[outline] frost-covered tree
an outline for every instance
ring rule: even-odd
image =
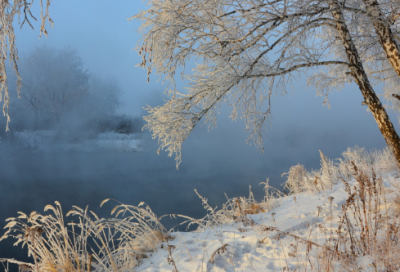
[[[90,86],[87,94],[82,101],[80,107],[82,112],[82,116],[89,119],[103,119],[109,116],[115,116],[117,113],[117,111],[121,105],[121,88],[116,80],[112,78],[106,78],[106,79],[96,76],[91,75],[89,82]]]
[[[19,90],[21,86],[21,78],[19,74],[17,60],[18,62],[18,51],[15,43],[16,39],[14,31],[14,26],[18,23],[22,27],[25,23],[33,29],[31,22],[33,20],[37,20],[31,12],[31,8],[35,1],[35,0],[27,1],[29,0],[0,0],[0,46],[1,50],[0,57],[0,102],[3,101],[3,114],[7,119],[6,132],[8,129],[8,124],[10,120],[9,111],[9,94],[7,78],[7,61],[8,59],[13,68],[17,76],[17,92],[19,97]],[[47,31],[45,27],[46,22],[53,24],[49,14],[49,8],[51,0],[40,0],[41,9],[40,20],[41,18],[40,35],[43,33],[47,36]]]
[[[102,77],[91,75],[84,67],[83,60],[75,49],[69,48],[58,49],[46,46],[36,47],[28,53],[23,55],[19,63],[19,72],[23,82],[19,100],[15,92],[10,93],[11,104],[10,113],[12,120],[9,128],[14,131],[22,130],[55,129],[67,130],[71,132],[88,131],[109,131],[121,121],[118,112],[121,105],[121,89],[117,81],[111,77]],[[15,90],[14,76],[10,76],[9,89]],[[0,120],[0,127],[5,125]]]
[[[77,51],[71,48],[66,48],[59,50],[46,46],[42,46],[34,49],[21,60],[20,67],[20,74],[23,79],[23,85],[20,93],[21,101],[14,101],[21,105],[29,115],[34,115],[35,121],[34,129],[37,129],[37,124],[39,120],[48,120],[45,122],[59,123],[63,115],[68,112],[75,109],[80,102],[84,99],[87,94],[89,87],[89,72],[83,68],[83,59],[78,55]]]
[[[89,82],[90,86],[87,93],[79,103],[77,103],[70,113],[64,118],[69,122],[77,125],[82,121],[84,128],[96,131],[103,132],[112,130],[112,124],[118,123],[118,111],[121,105],[121,88],[116,80],[112,78],[106,78],[106,79],[93,75],[91,75]]]
[[[370,111],[374,117],[385,140],[400,164],[400,140],[385,109],[373,88],[373,84],[383,81],[389,87],[400,79],[400,62],[397,42],[400,1],[382,0],[177,0],[147,0],[149,8],[131,18],[142,20],[141,31],[143,38],[137,49],[143,58],[141,65],[149,74],[154,71],[170,83],[167,89],[170,99],[165,105],[148,109],[150,114],[145,117],[147,127],[159,141],[161,149],[166,149],[170,156],[176,152],[177,166],[181,161],[181,145],[201,119],[214,126],[219,106],[224,102],[232,107],[232,118],[243,117],[249,134],[248,141],[253,141],[262,151],[262,139],[271,111],[271,98],[274,93],[286,93],[286,89],[298,75],[308,76],[308,83],[316,88],[318,94],[325,96],[324,104],[328,102],[328,94],[333,90],[342,88],[345,83],[355,82],[358,86]],[[174,82],[176,71],[183,69],[182,76],[191,81],[186,92],[178,90]],[[184,75],[184,68],[189,60],[198,60],[197,65],[192,74]]]

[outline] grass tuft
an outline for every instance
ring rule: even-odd
[[[240,238],[249,241],[248,248],[272,247],[275,242],[276,257],[282,260],[282,270],[287,271],[400,271],[400,185],[397,179],[400,178],[395,160],[388,150],[367,152],[363,149],[355,148],[343,152],[343,158],[335,161],[328,159],[321,151],[321,169],[309,172],[301,165],[292,166],[287,174],[288,177],[284,187],[290,196],[286,196],[280,191],[270,186],[268,179],[260,184],[264,185],[265,197],[260,203],[256,201],[250,187],[249,196],[228,198],[219,210],[210,206],[207,199],[195,191],[207,212],[205,218],[197,219],[181,215],[169,215],[184,218],[183,224],[198,226],[197,232],[214,231],[220,243],[205,260],[208,268],[222,263],[229,264],[235,270],[235,256],[242,253],[235,250],[235,243],[240,245]],[[147,205],[142,202],[136,206],[119,203],[111,210],[112,219],[99,218],[94,212],[76,206],[64,216],[60,203],[55,201],[55,205],[47,205],[44,210],[44,214],[33,212],[29,215],[21,212],[15,217],[7,219],[6,230],[0,241],[9,237],[15,239],[15,244],[27,248],[29,256],[33,257],[33,263],[29,264],[7,259],[0,259],[7,272],[9,263],[18,263],[20,272],[60,272],[81,272],[88,271],[111,272],[134,271],[148,258],[160,249],[167,250],[165,261],[171,266],[173,271],[178,272],[179,258],[175,258],[181,249],[180,245],[168,243],[176,238],[160,223],[161,217],[157,217]],[[326,198],[326,207],[317,206],[314,219],[305,222],[300,222],[297,208],[299,199],[308,194],[317,194],[318,198]],[[294,219],[299,221],[298,227],[304,231],[289,230],[282,231],[279,226],[278,207],[282,200],[293,199],[295,214]],[[335,197],[328,195],[339,187],[344,189],[346,198],[339,208],[335,209]],[[390,187],[383,182],[383,177],[390,173],[396,175]],[[238,237],[235,242],[223,242],[224,235],[230,236],[235,228],[234,237]],[[256,217],[260,218],[268,214],[270,224],[256,222]],[[229,256],[215,261],[215,257],[225,252]],[[186,251],[190,260],[193,260],[185,239]],[[222,231],[222,226],[229,226],[232,231]],[[101,207],[112,200],[107,199],[101,202]],[[250,236],[255,234],[257,239],[251,243]],[[72,222],[66,223],[65,217],[71,218]],[[252,269],[253,262],[248,258]],[[364,265],[368,261],[368,268]]]

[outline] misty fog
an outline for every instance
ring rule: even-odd
[[[198,126],[183,145],[183,162],[177,171],[174,158],[163,152],[157,155],[157,143],[147,131],[140,131],[144,123],[140,116],[119,114],[120,105],[115,106],[115,111],[109,110],[106,116],[102,110],[104,101],[84,98],[74,104],[75,110],[68,108],[57,121],[52,119],[51,112],[42,112],[39,122],[28,118],[14,119],[10,125],[11,131],[2,136],[1,155],[0,190],[2,194],[0,220],[16,215],[16,211],[42,211],[45,205],[60,201],[65,213],[74,205],[82,207],[88,206],[101,216],[109,217],[112,206],[99,207],[100,202],[106,198],[113,198],[126,204],[137,204],[142,201],[147,202],[157,215],[176,213],[200,218],[206,213],[194,191],[195,187],[214,206],[221,206],[225,199],[224,192],[230,197],[247,195],[250,187],[259,201],[264,195],[259,183],[270,177],[270,184],[278,188],[286,179],[280,176],[298,162],[311,169],[320,167],[319,149],[330,158],[337,158],[348,147],[359,146],[368,148],[383,148],[385,144],[372,118],[360,104],[361,98],[351,89],[331,95],[331,109],[322,106],[322,98],[315,98],[314,92],[304,89],[287,96],[278,96],[274,98],[273,120],[265,141],[265,151],[262,155],[254,147],[245,143],[247,135],[244,131],[244,125],[241,121],[231,122],[228,107],[222,107],[217,129],[208,130],[206,126]],[[135,148],[122,148],[89,144],[105,133],[112,133],[114,142],[120,139],[127,141],[132,137],[141,143]],[[9,239],[0,244],[0,256],[25,259],[26,253],[19,248],[11,246],[13,240]],[[88,79],[88,93],[108,90],[105,82],[91,75],[94,79]],[[163,102],[162,91],[149,91],[145,96],[145,104],[156,105]],[[34,133],[40,131],[52,131],[52,135],[45,137]],[[13,107],[15,111],[25,101],[21,97]],[[166,220],[165,225],[171,228],[179,222]],[[24,138],[18,138],[19,133],[33,132]],[[30,143],[33,134],[37,139]]]
[[[257,199],[264,197],[260,183],[270,178],[270,184],[278,188],[286,180],[281,175],[300,162],[308,169],[320,168],[319,150],[332,159],[338,158],[348,147],[360,146],[369,149],[385,147],[385,143],[372,116],[361,103],[363,99],[356,86],[350,85],[340,92],[333,93],[330,97],[331,109],[322,106],[323,97],[315,97],[315,90],[306,88],[305,80],[300,78],[288,95],[273,97],[272,118],[264,144],[265,151],[262,155],[253,145],[246,144],[247,132],[241,119],[233,123],[229,117],[230,110],[227,106],[221,108],[217,128],[208,131],[207,126],[198,126],[183,144],[182,163],[176,170],[174,157],[168,157],[166,152],[156,153],[158,146],[148,131],[142,131],[144,111],[141,107],[160,105],[167,98],[162,94],[166,86],[154,79],[147,86],[145,72],[133,66],[139,63],[137,53],[131,50],[137,38],[135,33],[112,32],[113,27],[124,27],[129,13],[121,6],[108,8],[101,0],[90,15],[77,12],[75,20],[81,22],[83,30],[64,25],[73,4],[54,1],[54,17],[58,19],[47,40],[28,40],[33,34],[24,29],[21,32],[20,66],[23,83],[21,98],[17,99],[15,80],[10,80],[10,110],[11,120],[9,132],[5,132],[5,118],[0,119],[0,221],[16,215],[18,211],[29,213],[33,211],[42,212],[45,205],[60,201],[65,213],[73,206],[88,207],[103,217],[109,217],[112,205],[99,208],[100,201],[110,197],[127,204],[137,204],[142,201],[146,202],[158,216],[175,213],[198,217],[204,216],[205,212],[193,189],[208,199],[211,206],[221,206],[225,199],[224,192],[230,197],[248,195],[250,186]],[[26,252],[18,247],[12,247],[12,239],[0,242],[0,257],[26,260]],[[115,21],[95,24],[92,33],[86,23],[106,12]],[[178,222],[166,221],[167,229]],[[134,31],[137,24],[131,23],[128,31]],[[112,47],[121,40],[125,47]],[[101,50],[109,51],[110,55],[102,54]],[[397,124],[396,118],[392,116],[393,122]]]

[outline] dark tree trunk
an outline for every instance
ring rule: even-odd
[[[400,51],[390,27],[388,20],[384,17],[380,9],[379,4],[376,0],[363,0],[364,4],[366,5],[366,9],[369,15],[369,18],[372,20],[375,31],[378,37],[380,43],[382,47],[389,62],[397,74],[400,76]]]
[[[400,167],[400,139],[385,109],[377,96],[370,83],[359,57],[358,52],[353,42],[345,21],[341,8],[337,0],[332,0],[330,4],[331,12],[336,22],[336,29],[345,49],[350,66],[351,74],[359,87],[364,98],[366,104],[374,117],[383,136],[387,144],[393,153]]]

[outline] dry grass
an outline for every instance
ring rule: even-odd
[[[332,214],[328,217],[330,225],[319,224],[311,228],[309,237],[300,237],[288,232],[284,233],[273,227],[267,227],[264,231],[275,232],[278,240],[282,236],[288,236],[293,238],[291,249],[287,249],[290,258],[297,258],[297,266],[291,270],[316,271],[362,271],[369,268],[361,264],[365,258],[372,260],[370,269],[374,271],[398,271],[400,267],[400,245],[398,237],[400,228],[400,187],[399,183],[393,184],[397,191],[389,191],[384,188],[382,175],[398,170],[396,163],[388,149],[381,151],[365,152],[363,148],[349,149],[343,153],[344,159],[339,159],[337,163],[329,160],[321,153],[321,170],[307,173],[302,165],[295,166],[290,169],[285,187],[291,193],[305,192],[316,193],[329,189],[340,180],[344,184],[348,196],[346,202],[342,205],[339,220],[335,225],[337,229],[333,229]],[[325,238],[325,243],[318,243],[310,238],[313,231],[319,231]],[[298,256],[299,247],[304,247],[305,256]],[[330,198],[331,211],[333,198]]]
[[[209,262],[213,264],[215,260],[215,256],[217,255],[221,255],[222,254],[226,251],[227,251],[227,247],[230,245],[228,244],[227,243],[222,246],[218,248],[213,252],[209,261]]]
[[[317,217],[313,225],[309,226],[309,231],[308,235],[299,236],[291,232],[283,232],[275,226],[265,226],[261,229],[268,235],[263,239],[259,240],[259,247],[265,240],[274,239],[279,242],[286,264],[283,271],[364,271],[369,269],[373,271],[398,271],[400,267],[400,244],[398,239],[400,228],[400,185],[395,184],[396,192],[386,190],[382,181],[382,176],[397,170],[396,163],[388,149],[381,151],[366,152],[364,149],[356,148],[347,150],[337,162],[330,160],[320,152],[321,158],[321,170],[307,172],[303,166],[299,165],[292,167],[289,172],[285,188],[292,194],[303,192],[320,193],[332,189],[334,185],[340,182],[344,184],[348,196],[346,202],[342,205],[338,222],[333,222],[335,218],[332,213],[333,205],[333,197],[328,197],[330,208],[330,215],[326,217],[329,222],[323,223],[317,223],[322,208],[317,206]],[[199,195],[209,213],[201,222],[197,221],[203,230],[219,224],[225,224],[234,222],[241,222],[250,227],[260,227],[246,215],[270,211],[276,206],[283,194],[275,191],[272,195],[267,179],[266,185],[266,196],[263,202],[257,204],[251,192],[248,198],[241,197],[229,199],[220,210],[213,209],[207,203],[207,199]],[[281,241],[286,236],[293,240],[286,249]],[[370,261],[370,267],[364,267],[363,262],[367,257]],[[295,259],[296,266],[289,266],[289,259]],[[314,237],[324,237],[324,242],[318,241]],[[248,231],[239,228],[240,232]],[[389,192],[392,199],[387,198]]]
[[[53,212],[45,215],[33,212],[29,216],[20,212],[18,217],[7,219],[8,223],[5,228],[9,230],[1,237],[0,241],[8,237],[16,239],[15,245],[27,246],[29,255],[33,257],[35,265],[23,264],[25,268],[35,272],[44,271],[56,272],[61,271],[73,272],[90,271],[123,271],[132,270],[140,264],[142,259],[147,257],[146,253],[155,251],[157,246],[164,238],[167,232],[163,226],[159,223],[158,219],[148,206],[140,205],[134,206],[119,204],[111,211],[116,217],[108,220],[98,218],[96,214],[75,206],[73,210],[69,211],[66,216],[73,216],[77,217],[75,221],[66,225],[60,204],[56,202],[56,206],[47,205],[44,210]],[[125,217],[119,218],[119,214]]]
[[[370,268],[374,271],[398,271],[400,267],[400,244],[399,239],[400,223],[398,214],[389,211],[397,208],[397,202],[400,197],[398,193],[393,203],[387,203],[386,192],[382,182],[382,178],[377,178],[374,168],[370,169],[370,175],[359,169],[354,162],[350,162],[350,167],[353,171],[351,175],[357,183],[351,185],[349,180],[342,179],[348,195],[347,200],[343,205],[336,225],[336,229],[332,229],[332,221],[327,226],[321,223],[310,226],[310,232],[308,236],[300,236],[290,232],[284,232],[273,226],[264,226],[263,230],[267,235],[265,239],[271,238],[279,241],[284,237],[289,237],[293,240],[288,249],[280,243],[282,252],[288,252],[285,258],[286,264],[291,259],[295,259],[296,266],[285,266],[283,271],[363,271],[368,268],[362,267],[362,261],[365,257],[372,260]],[[323,243],[319,243],[311,238],[319,235],[312,235],[313,231],[321,233],[325,238]],[[332,209],[333,198],[328,198]],[[321,210],[319,206],[316,223]],[[327,219],[332,220],[332,216]],[[264,241],[260,239],[260,244]]]
[[[338,159],[335,161],[328,159],[320,150],[321,162],[321,168],[318,170],[313,170],[309,172],[300,164],[290,168],[289,172],[281,175],[288,175],[287,180],[284,185],[284,189],[288,191],[288,194],[294,194],[302,192],[308,192],[317,193],[323,191],[332,189],[332,186],[343,179],[351,179],[353,170],[350,162],[354,163],[362,171],[368,176],[372,176],[372,168],[378,174],[380,175],[398,170],[396,161],[388,148],[381,150],[375,150],[368,152],[363,148],[354,147],[356,148],[349,148],[344,152],[342,154],[343,158]]]
[[[201,219],[195,219],[185,216],[180,216],[189,219],[181,224],[198,225],[199,229],[206,229],[213,226],[227,224],[234,222],[242,222],[246,224],[252,224],[252,221],[246,216],[250,214],[256,214],[269,211],[278,205],[279,198],[285,195],[282,192],[274,188],[269,185],[269,181],[267,178],[266,182],[259,183],[264,185],[264,189],[265,195],[262,202],[258,202],[256,201],[250,187],[249,192],[249,197],[242,197],[228,198],[226,195],[227,201],[223,204],[221,209],[213,208],[208,204],[208,199],[202,196],[195,189],[195,192],[201,200],[204,208],[207,210],[207,215]]]
[[[331,212],[327,222],[317,224],[322,208],[317,206],[317,219],[309,228],[307,235],[301,236],[291,232],[283,232],[275,226],[261,226],[254,222],[249,215],[271,211],[278,205],[283,193],[269,186],[268,180],[263,182],[265,194],[263,201],[257,203],[250,188],[249,197],[227,198],[221,209],[213,208],[209,205],[207,199],[196,192],[208,214],[203,219],[195,219],[181,215],[177,215],[187,220],[181,224],[196,225],[202,230],[239,221],[246,229],[240,228],[239,232],[244,233],[255,227],[267,236],[259,240],[259,246],[269,239],[277,240],[285,257],[285,271],[362,271],[362,260],[367,257],[372,260],[373,271],[396,271],[400,269],[400,245],[399,241],[400,221],[400,184],[393,184],[391,191],[385,189],[382,180],[384,174],[397,170],[395,161],[388,150],[369,152],[357,149],[349,149],[343,153],[343,158],[335,162],[327,158],[321,153],[321,170],[307,172],[302,165],[293,166],[289,171],[285,187],[291,194],[303,192],[317,193],[331,189],[337,182],[342,182],[346,188],[347,199],[341,208],[338,222],[333,222],[332,208],[333,198],[328,198]],[[20,271],[48,272],[118,271],[132,271],[141,264],[143,259],[149,257],[164,241],[168,246],[168,262],[174,271],[178,271],[172,252],[175,247],[167,243],[172,238],[149,207],[141,203],[137,206],[118,203],[110,213],[115,216],[110,219],[99,218],[93,212],[77,207],[67,213],[66,217],[72,216],[75,220],[67,225],[60,204],[56,201],[55,206],[47,205],[44,214],[33,212],[29,215],[20,212],[18,217],[7,219],[6,232],[0,240],[10,237],[16,239],[16,245],[27,246],[29,256],[33,257],[34,263],[30,264],[9,260],[0,260],[0,262],[14,262],[20,265]],[[228,245],[222,243],[222,247],[218,248],[211,256],[210,262],[213,263],[215,255],[225,252]],[[292,242],[286,248],[282,242],[283,237],[289,237]],[[315,235],[324,237],[323,242],[314,239]],[[296,266],[288,265],[293,258]],[[276,213],[271,213],[273,220]],[[100,205],[107,203],[106,199]]]

